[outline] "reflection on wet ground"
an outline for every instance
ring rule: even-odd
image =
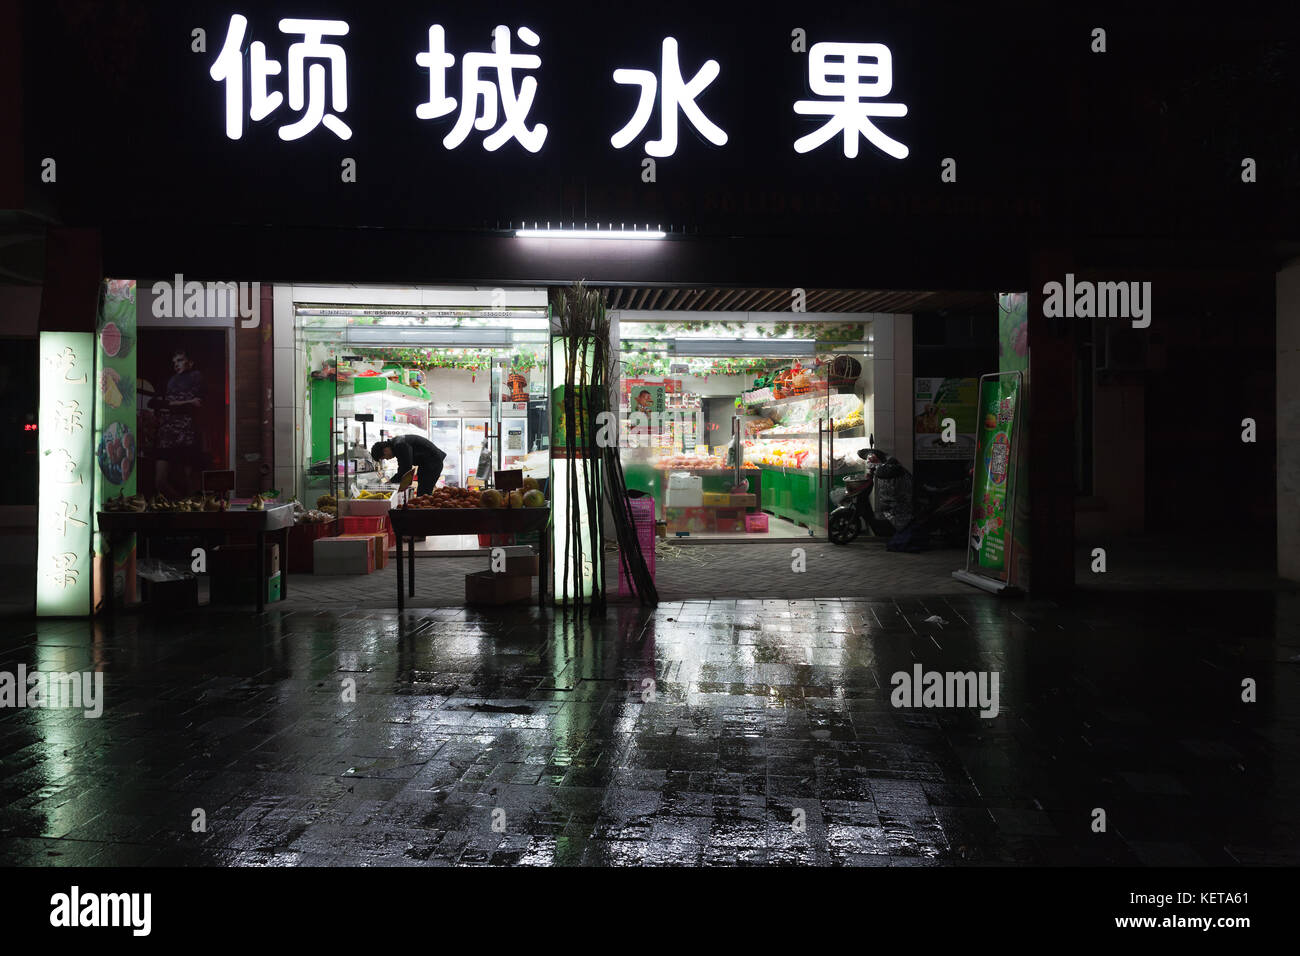
[[[1296,597],[1266,593],[1162,594],[1092,595],[1069,606],[956,594],[927,599],[685,602],[646,611],[622,605],[591,623],[523,608],[484,613],[455,608],[406,612],[281,610],[120,620],[116,633],[82,622],[4,622],[0,631],[0,672],[103,670],[106,705],[99,720],[68,709],[12,707],[0,711],[0,863],[37,865],[190,864],[258,865],[732,865],[1209,864],[1300,863],[1300,701]],[[973,708],[893,707],[891,675],[922,670],[999,673],[998,715],[986,720]],[[1256,703],[1241,701],[1246,678],[1255,681]],[[1097,809],[1105,810],[1105,832],[1094,832]]]

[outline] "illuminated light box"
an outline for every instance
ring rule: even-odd
[[[38,552],[37,558],[36,605],[38,616],[85,616],[91,612],[91,586],[95,450],[93,446],[95,389],[94,360],[95,336],[91,333],[44,332],[40,334]]]

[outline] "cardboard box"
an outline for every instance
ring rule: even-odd
[[[374,537],[354,537],[340,536],[331,538],[321,538],[313,542],[313,573],[319,575],[346,574],[368,574],[374,570]]]
[[[391,497],[383,499],[339,499],[338,504],[338,513],[339,517],[364,516],[385,516],[392,506]]]
[[[741,532],[745,531],[744,513],[741,509],[716,509],[714,513],[715,530],[719,532]]]
[[[385,568],[388,563],[388,553],[389,543],[386,531],[371,535],[374,542],[374,549],[375,569],[378,570]]]
[[[687,533],[700,533],[714,530],[713,515],[711,511],[702,507],[694,508],[687,508],[665,507],[665,515],[668,534]]]
[[[347,538],[367,541],[370,548],[369,558],[372,570],[377,570],[385,566],[387,558],[387,540],[385,534],[367,533],[341,534],[338,538]]]
[[[665,503],[667,508],[698,508],[703,506],[702,477],[683,473],[670,473],[668,487],[666,492]]]
[[[702,494],[702,506],[707,507],[729,507],[731,503],[731,495],[726,493],[706,492]]]
[[[750,493],[729,494],[729,496],[729,503],[731,507],[738,508],[750,508],[757,507],[758,503],[756,494]]]
[[[532,548],[521,546],[507,546],[501,548],[505,553],[505,564],[504,571],[492,572],[509,576],[517,576],[530,577],[537,576],[539,572],[539,558]],[[493,553],[489,551],[489,570],[492,570]]]
[[[465,579],[466,603],[496,605],[506,604],[529,600],[532,594],[532,581],[530,577],[501,574],[493,574],[490,570],[467,574]]]

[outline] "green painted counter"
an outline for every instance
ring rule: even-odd
[[[825,506],[820,496],[824,494],[829,496],[829,490],[819,487],[819,473],[812,469],[790,469],[768,466],[760,466],[761,478],[760,504],[762,509],[778,517],[809,527],[824,528],[826,519]],[[844,485],[845,475],[837,475],[832,480],[831,488]]]

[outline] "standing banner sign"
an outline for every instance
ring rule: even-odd
[[[94,335],[90,333],[42,332],[40,338],[39,450],[38,547],[36,586],[37,616],[85,616],[91,612],[94,469]]]
[[[1015,509],[1018,481],[1018,449],[1023,389],[1021,371],[987,374],[981,378],[978,404],[979,414],[966,567],[953,576],[987,590],[1000,591],[1012,585]]]
[[[109,499],[122,495],[129,498],[136,493],[139,458],[138,411],[137,401],[136,300],[136,280],[106,280],[102,288],[100,312],[97,318],[97,402],[95,424],[96,457],[99,471],[95,501],[101,511]],[[116,593],[128,604],[136,598],[136,543],[134,535],[118,535],[114,542],[114,554],[107,554],[104,536],[96,536],[95,606],[98,611]]]

